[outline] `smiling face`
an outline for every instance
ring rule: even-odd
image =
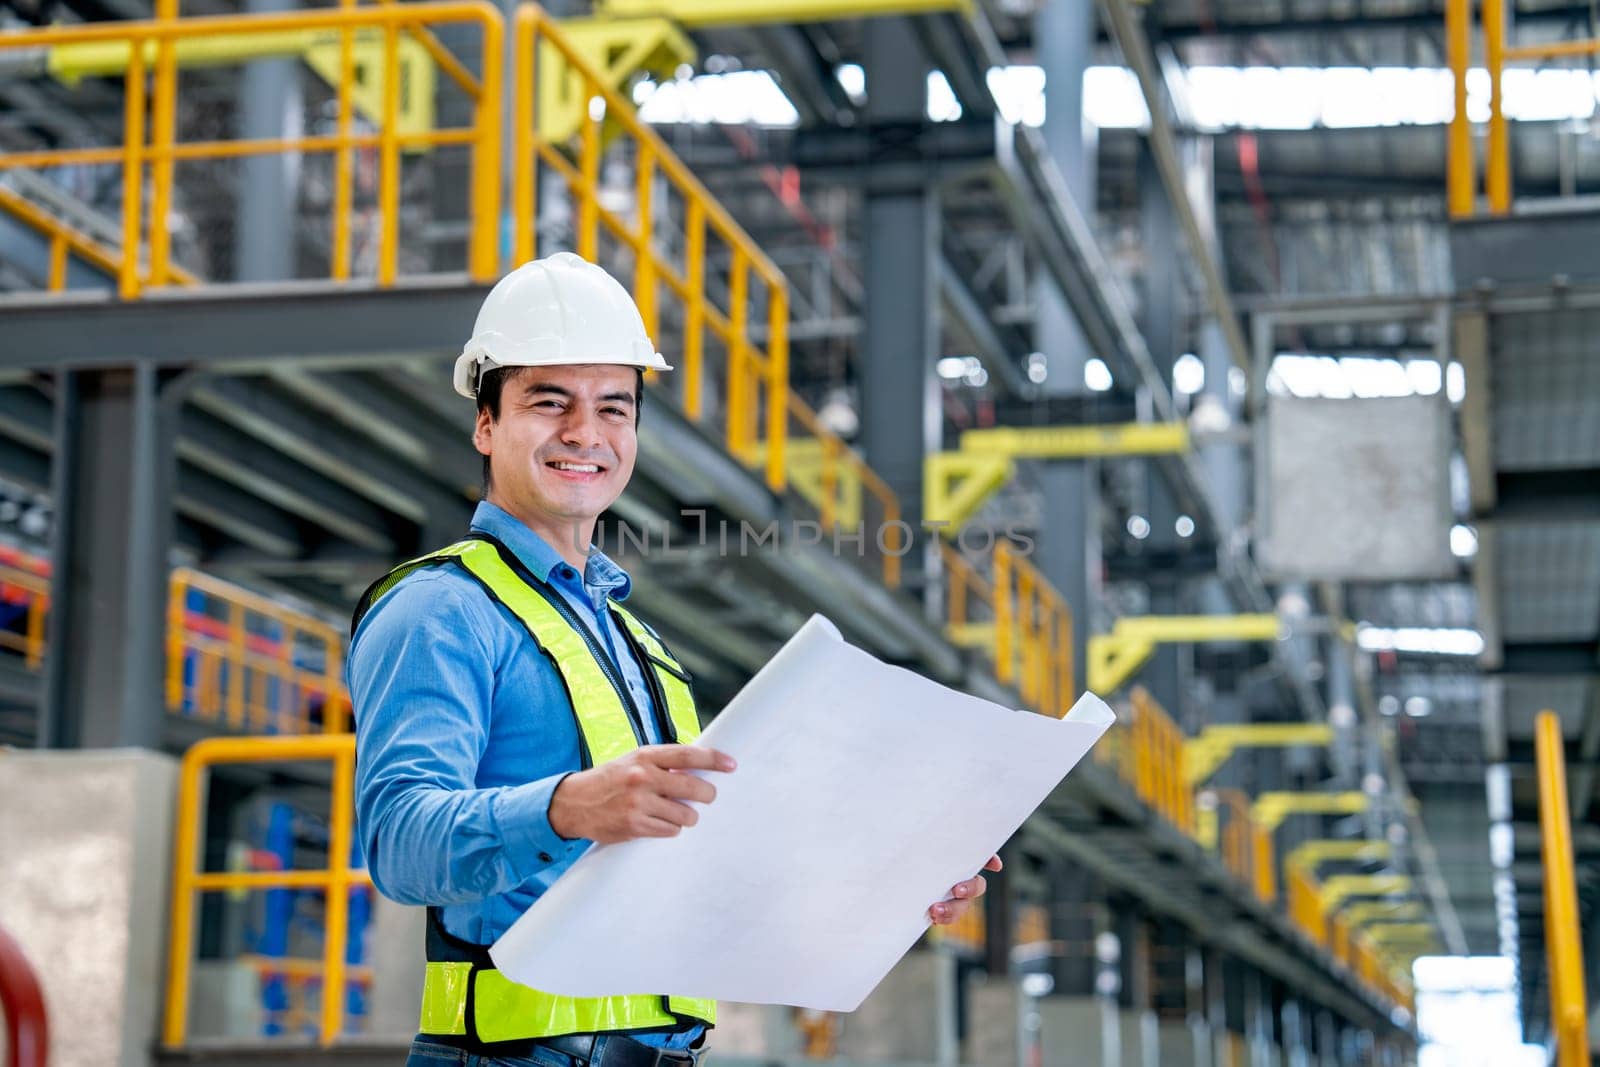
[[[480,406],[473,439],[476,449],[488,458],[490,471],[488,499],[525,523],[581,570],[597,517],[618,498],[630,479],[635,461],[638,372],[631,366],[589,364],[507,370],[497,412]]]

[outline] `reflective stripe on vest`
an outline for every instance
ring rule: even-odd
[[[431,960],[427,963],[420,1024],[420,1032],[471,1036],[482,1043],[577,1034],[676,1028],[688,1020],[715,1023],[715,1000],[643,995],[577,998],[545,993],[513,982],[483,963]],[[368,591],[357,610],[357,619],[413,569],[451,561],[470,573],[487,592],[523,624],[540,648],[550,656],[568,689],[583,745],[591,764],[605,763],[639,746],[620,693],[587,641],[539,589],[524,580],[489,540],[469,539],[395,568]],[[646,626],[618,604],[610,607],[647,659],[678,742],[688,743],[701,732],[686,671]]]

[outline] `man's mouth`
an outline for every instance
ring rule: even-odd
[[[546,466],[555,471],[560,475],[567,478],[585,480],[596,477],[605,472],[604,467],[599,464],[556,460],[546,462]]]

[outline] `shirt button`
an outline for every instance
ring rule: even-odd
[[[538,857],[541,862],[548,863],[553,862],[553,857],[548,853],[544,852],[540,852]]]

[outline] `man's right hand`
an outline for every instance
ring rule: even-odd
[[[698,813],[682,800],[710,804],[717,792],[711,783],[686,771],[698,770],[732,772],[736,765],[731,756],[711,749],[687,745],[671,744],[640,747],[602,765],[566,776],[552,794],[548,816],[552,830],[566,839],[585,838],[604,845],[644,837],[672,837],[698,821]]]

